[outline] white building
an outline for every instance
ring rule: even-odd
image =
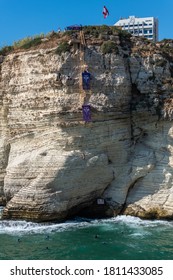
[[[113,25],[122,27],[122,29],[127,31],[131,33],[132,35],[137,36],[142,36],[150,40],[152,40],[155,42],[159,41],[158,40],[158,19],[153,17],[140,18],[133,16],[129,16],[129,18],[122,18],[116,23]]]

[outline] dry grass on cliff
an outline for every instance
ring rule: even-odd
[[[70,40],[75,39],[80,40],[80,38],[79,31],[72,31],[56,32],[52,31],[46,35],[42,34],[31,37],[27,37],[15,42],[12,46],[6,46],[0,49],[0,55],[4,56],[10,54],[8,53],[17,52],[22,50],[26,50],[42,48],[52,48],[56,47],[59,43],[63,42],[67,42]],[[83,31],[88,42],[89,43],[98,44],[96,43],[102,44],[104,39],[104,41],[105,41],[109,40],[105,37],[107,36],[116,35],[122,38],[128,37],[127,38],[131,37],[130,33],[125,32],[114,26],[109,26],[103,25],[101,26],[85,26],[83,27]]]
[[[59,42],[63,40],[67,40],[66,36],[67,37],[65,33],[61,33],[51,32],[50,33],[44,36],[45,35],[35,35],[37,36],[22,38],[24,39],[14,42],[15,43],[11,46],[6,46],[0,49],[0,55],[7,55],[13,52],[17,52],[22,50],[26,50],[44,48],[51,48],[55,47],[58,43]]]
[[[87,44],[98,45],[103,45],[103,54],[106,53],[117,52],[116,40],[115,37],[119,38],[120,43],[121,47],[128,46],[130,47],[132,53],[135,53],[139,56],[144,57],[149,56],[155,53],[161,54],[167,59],[173,59],[173,40],[164,40],[160,42],[154,43],[150,41],[145,38],[139,37],[133,37],[128,33],[114,26],[109,26],[104,25],[100,26],[83,26],[83,30]],[[79,31],[70,31],[56,32],[52,31],[46,35],[42,34],[31,37],[24,38],[16,42],[11,46],[6,46],[0,49],[0,55],[4,56],[14,52],[18,52],[22,50],[43,49],[50,48],[54,48],[58,47],[61,43],[68,43],[72,40],[78,40],[80,43],[80,38]],[[111,37],[114,38],[112,42]],[[66,51],[67,47],[63,50]]]

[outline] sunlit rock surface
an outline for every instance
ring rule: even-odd
[[[168,42],[155,45],[145,40],[117,35],[107,35],[106,40],[115,42],[117,48],[115,52],[103,54],[102,50],[103,38],[97,39],[86,34],[86,46],[81,56],[81,47],[70,41],[70,51],[60,54],[56,54],[56,48],[60,43],[60,38],[54,39],[54,44],[43,43],[39,46],[26,51],[22,50],[15,51],[0,59],[0,204],[5,206],[2,218],[27,219],[38,221],[57,220],[63,220],[70,216],[81,213],[85,208],[85,212],[94,213],[97,207],[97,198],[103,198],[105,202],[105,216],[123,213],[146,218],[173,218],[173,202],[172,198],[173,186],[173,134],[172,121],[173,113],[172,109],[173,69],[172,47]],[[88,93],[81,90],[81,75],[85,63],[87,65],[92,76],[91,89]],[[84,102],[91,105],[92,122],[85,123],[82,118],[82,106]]]

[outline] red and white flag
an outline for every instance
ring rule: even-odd
[[[105,5],[103,8],[103,13],[104,19],[105,17],[106,19],[109,14],[109,12],[107,8],[106,7]]]

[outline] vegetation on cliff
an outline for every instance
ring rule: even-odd
[[[44,48],[48,47],[57,47],[56,52],[57,54],[61,54],[63,52],[70,51],[70,47],[68,44],[69,40],[74,39],[74,38],[78,40],[80,39],[79,31],[75,31],[71,31],[57,32],[52,31],[47,34],[42,34],[24,38],[20,40],[14,42],[13,46],[5,46],[0,49],[0,55],[5,56],[12,52],[23,50],[27,50],[40,47]],[[118,53],[117,45],[114,38],[117,36],[119,38],[121,46],[125,47],[129,46],[133,48],[133,44],[131,45],[132,38],[134,38],[131,34],[114,26],[100,25],[102,26],[83,26],[82,29],[87,41],[89,42],[97,40],[100,40],[101,50],[103,54],[110,53]],[[165,39],[160,42],[155,44],[152,42],[144,38],[139,37],[134,39],[136,39],[140,42],[137,48],[136,47],[136,52],[142,55],[144,52],[153,50],[158,51],[164,55],[167,58],[173,57],[172,53],[173,45],[173,40],[169,40]]]
[[[60,53],[65,50],[69,51],[69,47],[67,45],[68,40],[75,38],[79,38],[79,31],[72,31],[56,32],[52,31],[47,34],[42,34],[24,38],[20,40],[13,42],[15,43],[11,46],[5,46],[0,49],[0,55],[1,55],[5,56],[14,51],[22,50],[25,49],[25,50],[37,47],[37,48],[42,44],[47,45],[52,42],[54,42],[60,44],[60,46],[58,46],[57,53]],[[114,26],[110,26],[103,25],[99,26],[85,26],[83,27],[83,31],[86,37],[91,39],[91,37],[96,38],[102,38],[102,35],[117,35],[121,37],[129,38],[131,36],[129,33],[125,32]],[[103,50],[108,49],[108,53],[114,51],[115,47],[116,46],[112,43],[108,43],[109,46],[103,46]],[[112,51],[110,49],[112,45]]]

